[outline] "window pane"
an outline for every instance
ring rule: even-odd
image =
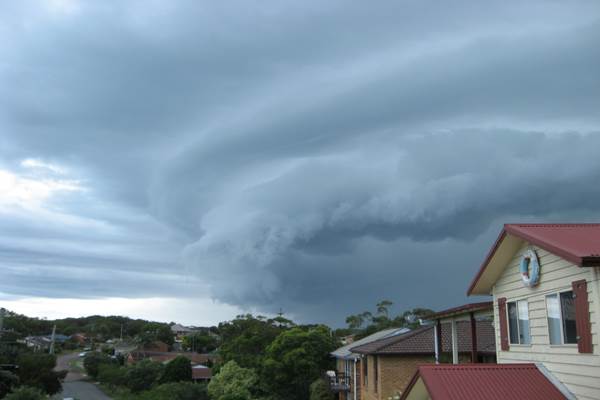
[[[569,291],[560,294],[561,305],[563,325],[563,332],[565,343],[577,343],[576,322],[575,307],[575,303],[573,297],[573,292]]]
[[[519,336],[517,327],[518,323],[517,308],[516,303],[512,302],[507,303],[508,309],[509,331],[510,343],[517,344],[519,343]]]
[[[528,304],[526,300],[517,302],[518,307],[519,323],[519,335],[521,344],[530,344],[531,340],[529,326]]]
[[[549,336],[550,344],[562,344],[561,339],[561,318],[559,306],[558,296],[559,295],[555,294],[546,296],[546,300],[548,320]]]

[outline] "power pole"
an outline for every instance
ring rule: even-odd
[[[120,342],[124,341],[123,340],[123,324],[121,324],[120,335]]]
[[[49,352],[49,354],[54,354],[55,337],[56,331],[56,325],[54,325],[53,328],[51,338],[51,342]]]

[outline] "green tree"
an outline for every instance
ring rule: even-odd
[[[35,353],[23,353],[18,356],[17,361],[18,368],[17,373],[21,385],[36,387],[48,394],[52,395],[59,392],[62,388],[61,381],[66,375],[66,371],[53,371],[56,364],[56,359],[54,355]]]
[[[267,349],[266,357],[263,363],[262,374],[262,381],[271,393],[279,398],[303,400],[308,398],[310,384],[318,378],[322,372],[333,367],[329,353],[335,349],[335,343],[330,330],[325,325],[306,330],[299,327],[281,333]]]
[[[153,385],[157,384],[163,373],[163,368],[162,364],[148,360],[142,360],[127,369],[126,380],[126,386],[133,392],[139,392],[150,389]]]
[[[182,344],[185,349],[198,352],[210,352],[216,349],[218,345],[217,339],[206,332],[199,332],[184,336]]]
[[[9,371],[0,370],[0,399],[4,397],[14,387],[18,384],[19,380],[17,376]]]
[[[4,398],[4,400],[42,400],[46,397],[42,391],[37,388],[25,386],[22,386],[15,390]]]
[[[99,364],[98,382],[99,381],[112,387],[122,386],[126,384],[127,380],[127,368],[120,366],[116,364]]]
[[[97,378],[100,370],[100,366],[103,365],[112,364],[113,360],[107,355],[102,353],[96,352],[88,352],[85,357],[83,364],[87,374],[95,379]]]
[[[162,384],[151,390],[144,392],[140,395],[139,400],[209,400],[207,392],[207,388],[205,384],[196,384],[189,382],[180,382],[178,383],[170,383]]]
[[[215,375],[208,385],[208,394],[212,400],[249,400],[253,399],[257,389],[258,379],[256,372],[252,369],[240,367],[235,361],[230,361],[222,366],[219,373]]]
[[[324,379],[320,378],[313,382],[310,386],[310,395],[309,400],[333,400],[335,395],[331,392],[327,383]]]
[[[241,367],[259,369],[266,349],[279,334],[288,329],[287,326],[274,320],[259,316],[257,317],[248,314],[236,317],[234,320],[224,323],[219,324],[219,330],[222,342],[219,348],[219,353],[224,362],[233,360]]]
[[[161,380],[164,383],[175,382],[188,381],[188,382],[192,380],[192,372],[191,363],[189,359],[183,356],[178,356],[168,363],[165,367],[163,376]]]

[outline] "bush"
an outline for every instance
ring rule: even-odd
[[[175,382],[179,382],[183,381],[190,382],[192,379],[192,371],[191,364],[190,360],[183,356],[178,356],[166,365],[162,379],[163,383]]]
[[[0,370],[0,398],[3,398],[6,394],[10,392],[10,390],[18,384],[19,380],[17,376],[10,372],[4,370]]]
[[[17,374],[19,378],[20,384],[38,388],[51,395],[60,392],[62,386],[61,381],[66,375],[67,371],[53,371],[56,361],[55,356],[47,354],[31,353],[22,353],[17,359],[17,364],[19,367]]]
[[[100,369],[100,365],[108,365],[113,363],[113,361],[108,355],[96,352],[89,352],[85,356],[83,364],[87,374],[92,378],[97,379]]]
[[[45,399],[44,393],[38,389],[33,387],[22,386],[6,396],[3,400],[41,400]]]
[[[330,391],[328,385],[326,381],[322,379],[316,379],[310,386],[310,400],[333,400],[334,398],[333,394]]]
[[[229,361],[221,368],[219,373],[212,379],[208,385],[208,391],[211,399],[216,400],[248,400],[253,398],[257,389],[258,377],[256,373],[253,369],[245,368],[240,367],[235,361]]]
[[[157,383],[163,372],[163,368],[162,364],[148,360],[142,360],[127,369],[126,378],[126,385],[133,393],[151,389],[150,388]]]
[[[106,384],[110,386],[121,386],[126,384],[127,380],[126,376],[127,372],[126,368],[115,364],[101,364],[99,367],[98,380],[102,383]]]
[[[206,385],[202,384],[196,384],[189,382],[180,382],[178,383],[168,383],[160,385],[149,391],[143,392],[139,399],[140,400],[209,400]]]

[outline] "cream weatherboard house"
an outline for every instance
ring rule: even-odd
[[[599,341],[600,307],[600,224],[506,224],[467,291],[469,295],[493,295],[497,358],[499,364],[532,363],[548,371],[551,379],[556,379],[569,390],[568,397],[580,399],[600,399],[600,345]]]

